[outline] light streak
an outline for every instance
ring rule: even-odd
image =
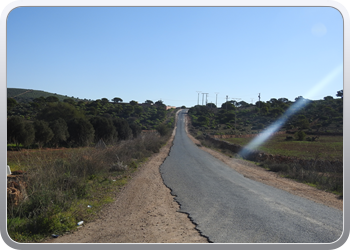
[[[267,128],[263,132],[257,136],[246,146],[238,153],[244,158],[252,151],[255,150],[265,142],[276,132],[285,124],[287,120],[301,109],[307,105],[310,101],[304,98],[300,98],[291,106],[287,110],[280,118]],[[322,89],[327,85],[332,82],[333,79],[339,75],[342,71],[343,65],[341,64],[332,71],[309,91],[305,96],[309,98],[313,97]]]

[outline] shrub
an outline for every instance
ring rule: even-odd
[[[295,139],[299,141],[303,141],[305,139],[306,135],[304,131],[301,130],[297,131],[294,135]]]

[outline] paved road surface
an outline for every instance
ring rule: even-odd
[[[325,206],[247,178],[238,173],[217,159],[197,147],[187,136],[185,130],[184,118],[187,111],[183,110],[179,114],[174,142],[169,155],[162,165],[160,171],[165,184],[172,190],[172,194],[176,196],[175,200],[181,204],[181,212],[187,213],[196,225],[198,230],[212,242],[219,243],[269,243],[273,242],[286,243],[330,243],[335,241],[341,236],[343,227],[343,215],[342,211]]]

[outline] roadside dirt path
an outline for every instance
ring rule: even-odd
[[[208,243],[207,238],[201,236],[186,214],[178,212],[179,206],[170,193],[170,189],[165,186],[159,172],[159,168],[167,156],[171,148],[174,134],[167,144],[162,148],[158,154],[154,155],[140,168],[129,182],[117,195],[115,202],[108,205],[101,211],[99,218],[92,222],[88,223],[73,233],[61,236],[57,238],[48,240],[42,243]]]
[[[174,201],[169,189],[165,186],[159,172],[159,168],[167,156],[171,147],[174,134],[168,143],[162,148],[158,154],[152,156],[136,173],[126,186],[118,193],[115,201],[107,206],[100,212],[99,217],[95,221],[85,224],[75,232],[52,239],[42,243],[208,243],[207,238],[201,236],[186,214],[178,212],[179,208],[178,203]],[[343,201],[337,198],[337,196],[291,180],[280,177],[276,174],[265,170],[252,164],[234,159],[207,148],[203,147],[200,148],[211,154],[248,178],[282,189],[289,192],[332,207],[343,210]],[[201,144],[191,136],[190,137],[197,145]]]

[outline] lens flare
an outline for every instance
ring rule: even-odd
[[[276,132],[285,124],[287,120],[301,109],[306,106],[311,102],[308,100],[303,98],[299,98],[293,105],[289,107],[285,113],[275,122],[267,128],[260,134],[256,137],[246,146],[238,153],[244,158],[252,151],[259,147],[265,142]],[[332,82],[333,79],[339,75],[342,71],[344,65],[339,65],[316,85],[305,95],[309,98],[314,97],[317,93],[327,85]]]

